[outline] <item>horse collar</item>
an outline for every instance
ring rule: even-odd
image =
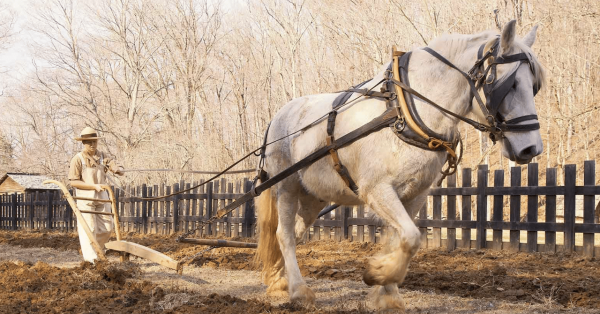
[[[455,147],[459,136],[458,132],[452,132],[450,136],[446,137],[430,129],[422,120],[416,108],[413,96],[409,90],[400,88],[392,80],[388,80],[386,88],[390,90],[394,90],[397,94],[395,99],[396,105],[399,109],[399,120],[394,126],[394,133],[405,142],[423,149],[436,150],[444,150],[444,147]],[[392,78],[410,86],[408,75],[408,68],[411,56],[411,52],[396,55],[394,61],[388,69],[388,73]],[[443,146],[434,143],[445,143]]]

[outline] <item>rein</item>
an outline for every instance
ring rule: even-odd
[[[264,140],[263,145],[255,149],[220,172],[194,171],[163,169],[139,169],[123,170],[123,172],[144,171],[165,171],[190,173],[215,174],[215,175],[204,182],[189,188],[163,196],[158,197],[144,198],[138,198],[141,200],[150,201],[162,199],[188,192],[197,188],[203,186],[212,181],[227,173],[231,174],[236,173],[245,173],[255,171],[259,172],[253,181],[256,183],[257,179],[264,176],[262,168],[265,156],[264,154],[266,147],[271,145],[284,139],[306,130],[318,123],[328,116],[337,111],[333,110],[324,115],[298,130],[270,142],[267,142],[266,133]],[[252,156],[252,155],[261,157],[258,169],[256,170],[246,170],[230,171],[230,170],[244,160]],[[365,93],[349,101],[345,101],[339,105],[338,109],[351,104],[360,98],[365,96],[380,96],[379,92],[371,91],[385,80],[382,80],[370,89],[362,89]],[[111,180],[113,184],[114,184],[124,191],[124,189]]]

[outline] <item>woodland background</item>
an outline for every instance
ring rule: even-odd
[[[8,1],[0,5],[0,49],[8,50],[23,33],[31,34],[25,46],[31,55],[27,67],[15,67],[0,59],[0,172],[36,172],[65,181],[70,158],[80,149],[80,144],[72,139],[87,125],[100,129],[104,137],[99,148],[116,156],[126,168],[164,168],[213,171],[220,170],[261,145],[265,128],[278,109],[293,98],[309,94],[338,91],[372,77],[382,64],[388,62],[392,44],[405,51],[424,46],[432,39],[445,33],[475,33],[488,29],[497,29],[512,18],[517,20],[518,34],[525,35],[535,24],[539,25],[537,40],[533,48],[547,72],[547,82],[536,98],[545,153],[536,158],[541,170],[547,167],[562,167],[567,163],[583,164],[583,160],[597,159],[600,119],[596,99],[599,89],[600,1],[592,0],[392,0],[388,1],[338,0],[249,0],[245,1],[145,0],[48,0],[28,3],[26,9],[15,10]],[[466,154],[461,167],[475,167],[480,163],[488,163],[491,170],[513,166],[483,135],[463,125],[461,129]],[[121,179],[124,184],[151,183],[198,180],[207,176],[167,173],[132,173]],[[254,168],[258,160],[254,157],[234,169]]]

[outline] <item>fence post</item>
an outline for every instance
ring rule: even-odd
[[[512,195],[509,197],[510,201],[510,222],[515,222],[515,223],[520,221],[521,195]],[[509,251],[514,252],[518,252],[520,249],[520,230],[516,229],[515,230],[511,229],[510,232],[510,240]],[[511,187],[516,187],[521,186],[521,167],[511,167]]]
[[[235,211],[232,211],[227,214],[224,218],[223,228],[224,228],[226,238],[227,237],[231,237],[233,227],[235,224],[232,223],[232,218]],[[227,193],[231,195],[232,193],[233,195],[234,187],[233,182],[229,182],[228,184],[227,182]],[[222,202],[224,206],[228,205],[233,202],[233,198]]]
[[[0,194],[0,229],[4,229],[3,221],[4,215],[4,206],[5,196],[4,194]]]
[[[190,191],[186,192],[187,196],[187,200],[184,201],[185,206],[184,215],[184,219],[185,223],[183,232],[188,232],[191,228],[192,227],[192,223],[190,222],[190,218],[192,214],[192,210],[190,207],[192,203],[191,198],[192,191],[191,190],[191,183],[186,183],[185,185],[185,189]]]
[[[595,209],[595,195],[584,195],[584,223],[594,223]],[[595,186],[595,160],[589,160],[584,162],[584,185],[589,186]],[[594,256],[594,233],[583,233],[583,252],[585,256],[592,257]]]
[[[211,217],[218,212],[219,206],[219,202],[218,198],[216,198],[214,194],[219,194],[220,181],[219,180],[215,180],[214,182],[213,180],[212,197],[212,212],[215,214],[211,214]],[[211,235],[217,235],[219,231],[219,223],[217,222],[213,222],[211,223],[212,227],[212,231]]]
[[[33,217],[35,206],[35,197],[37,194],[37,192],[34,193],[30,193],[29,196],[29,213],[28,211],[29,228],[30,230],[34,230],[34,221]]]
[[[67,226],[67,232],[69,232],[72,228],[73,216],[73,212],[71,206],[67,200],[65,207],[65,218]],[[71,195],[73,194],[71,193],[70,193]]]
[[[503,195],[493,195],[493,206],[492,221],[497,222],[503,222]],[[502,229],[493,229],[493,243],[492,245],[494,250],[502,250]],[[504,170],[501,169],[494,172],[494,187],[504,187]]]
[[[213,215],[213,182],[209,182],[206,186],[206,219],[210,219]],[[206,225],[206,234],[209,235],[213,235],[212,231],[213,225],[214,224],[210,223]]]
[[[447,195],[447,221],[456,221],[456,195]],[[452,251],[456,249],[456,228],[447,228],[447,250]],[[456,173],[455,173],[447,177],[447,188],[456,188]]]
[[[477,218],[476,245],[476,249],[481,249],[486,247],[486,231],[485,227],[487,210],[487,196],[485,190],[488,185],[488,165],[480,165],[478,168],[477,191]]]
[[[360,223],[357,227],[357,234],[358,242],[365,242],[364,237],[364,225]],[[364,209],[364,205],[359,205],[357,209],[357,218],[364,218],[365,216]],[[315,239],[319,239],[320,235],[320,229],[317,227],[313,227],[313,228]],[[426,216],[426,204],[422,210],[421,208],[421,212],[425,211],[425,218]],[[425,237],[427,236],[426,232],[426,228],[425,231]],[[425,248],[427,243],[425,240]]]
[[[462,195],[462,221],[472,221],[472,212],[471,195]],[[469,249],[471,248],[471,228],[462,228],[462,247]],[[462,176],[462,187],[465,188],[471,187],[472,175],[472,169],[468,168],[463,169]]]
[[[434,195],[433,198],[433,205],[432,212],[433,216],[432,217],[434,221],[441,221],[442,215],[441,213],[442,203],[441,195]],[[441,228],[439,227],[433,227],[432,230],[432,247],[437,248],[441,247]]]
[[[161,202],[157,201],[151,201],[149,205],[152,211],[152,216],[154,221],[153,224],[154,224],[153,231],[150,232],[157,235],[159,232],[159,226],[158,217],[160,217],[161,213]],[[160,195],[161,191],[158,185],[153,185],[153,187],[149,194],[151,198],[152,197],[156,197]]]
[[[527,198],[527,222],[530,223],[534,222],[538,222],[538,195],[528,195]],[[529,187],[538,186],[538,163],[530,163],[528,166],[528,179],[527,177]],[[538,251],[537,249],[538,231],[527,231],[527,252],[534,252]]]
[[[53,211],[53,198],[54,194],[53,191],[48,191],[48,195],[47,214],[47,229],[52,229]]]
[[[242,237],[250,237],[254,236],[254,218],[255,214],[254,207],[254,200],[250,200],[244,204],[244,221],[242,227]],[[248,193],[252,187],[252,182],[249,180],[245,182],[244,189],[244,193]]]
[[[12,202],[12,211],[11,215],[12,221],[12,230],[17,230],[17,211],[18,197],[17,193],[13,193]]]
[[[147,234],[149,229],[148,222],[148,202],[149,201],[145,200],[148,196],[147,188],[146,184],[142,184],[142,213],[141,212],[142,219],[143,229],[142,227],[143,233],[143,234]]]
[[[173,215],[172,213],[173,221],[173,227],[170,233],[174,233],[178,232],[179,218],[179,201],[180,195],[178,194],[174,196],[173,205]],[[173,186],[173,193],[177,193],[179,190],[179,185],[180,184],[176,183]]]
[[[3,202],[1,220],[0,220],[2,228],[3,229],[8,229],[7,224],[8,226],[8,212],[11,200],[8,194],[3,194],[2,196]]]
[[[344,206],[342,209],[341,215],[342,225],[342,230],[343,238],[348,240],[351,234],[350,235],[349,229],[348,218],[351,217],[351,208],[348,206]]]
[[[217,222],[218,230],[218,235],[224,235],[225,233],[226,224],[227,216],[221,218],[222,222]],[[220,179],[218,192],[222,195],[226,193],[227,185],[226,178],[222,178]],[[217,201],[215,206],[215,208],[218,213],[218,210],[224,207],[226,203],[225,199],[220,200],[222,201]]]
[[[576,164],[565,165],[565,180],[564,215],[564,247],[566,252],[573,252],[575,247],[575,234],[574,230],[575,220],[575,215],[576,199],[575,195],[576,179]]]
[[[556,223],[556,195],[546,195],[546,222]],[[556,249],[556,231],[545,231],[545,251],[555,253]],[[556,168],[547,168],[546,175],[546,186],[556,186]]]

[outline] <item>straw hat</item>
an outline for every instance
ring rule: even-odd
[[[81,131],[80,136],[81,137],[77,137],[74,139],[78,141],[89,140],[97,140],[101,138],[101,137],[98,136],[97,131],[90,127],[86,127]]]

